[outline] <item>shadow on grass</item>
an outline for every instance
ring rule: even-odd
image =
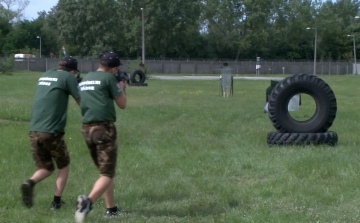
[[[241,201],[231,200],[227,204],[216,202],[200,202],[188,204],[178,205],[177,207],[173,207],[154,208],[146,209],[126,210],[122,213],[129,216],[134,215],[148,217],[154,217],[173,216],[181,218],[188,217],[203,217],[220,215],[226,213],[229,209],[236,208],[240,206]]]
[[[169,216],[181,218],[188,217],[205,217],[222,215],[235,209],[243,213],[249,212],[252,208],[251,204],[253,203],[249,197],[231,193],[232,192],[225,193],[205,194],[201,193],[197,194],[177,184],[178,188],[172,190],[166,188],[143,191],[139,194],[133,194],[128,197],[121,197],[125,200],[132,200],[132,204],[128,203],[130,208],[124,207],[123,212],[125,216],[130,217],[142,216],[147,218],[154,217],[169,217]]]
[[[187,199],[189,199],[191,196],[189,192],[184,190],[174,190],[170,191],[165,191],[161,192],[157,191],[147,191],[142,193],[141,197],[152,202],[158,202],[175,201],[179,201]]]

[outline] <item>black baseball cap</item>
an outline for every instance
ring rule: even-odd
[[[79,72],[77,68],[77,66],[78,64],[76,59],[71,56],[66,56],[68,57],[64,57],[60,62],[59,65],[62,67]]]
[[[101,62],[99,63],[107,67],[114,68],[112,67],[117,67],[121,65],[122,65],[119,58],[118,54],[117,54],[113,52],[107,52],[109,53],[105,53],[101,58]]]

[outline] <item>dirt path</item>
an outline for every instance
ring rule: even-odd
[[[151,79],[156,79],[173,80],[219,80],[219,76],[168,76],[156,75],[152,75],[148,78]],[[259,80],[281,80],[285,78],[280,77],[239,77],[235,76],[232,78],[236,79],[240,79]]]

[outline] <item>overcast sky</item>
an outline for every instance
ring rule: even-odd
[[[29,0],[29,4],[24,11],[24,15],[25,19],[30,20],[30,21],[37,18],[38,16],[37,12],[41,11],[45,11],[47,12],[51,10],[51,8],[58,4],[58,0]]]

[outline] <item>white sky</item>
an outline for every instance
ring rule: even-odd
[[[41,11],[45,11],[47,12],[51,10],[51,8],[58,4],[58,0],[29,0],[29,4],[24,11],[24,18],[31,21],[32,20],[36,19],[38,16],[37,12]]]

